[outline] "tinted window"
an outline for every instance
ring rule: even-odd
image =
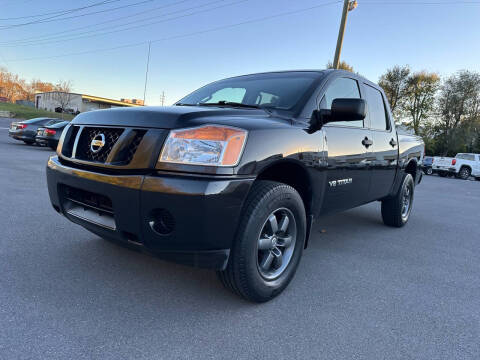
[[[220,101],[242,103],[246,105],[257,105],[270,107],[283,110],[290,110],[297,105],[310,88],[319,75],[318,73],[302,72],[295,73],[280,73],[262,74],[233,78],[220,81],[207,85],[181,99],[178,103],[186,105],[200,105],[206,103],[216,103]]]
[[[458,159],[462,159],[466,160],[475,161],[475,156],[472,154],[457,154],[456,157]]]
[[[322,109],[326,109],[330,110],[332,105],[333,100],[339,98],[360,98],[360,94],[357,81],[347,78],[337,78],[333,83],[329,85],[321,102],[320,107]],[[333,125],[352,126],[359,127],[363,127],[363,119],[358,121],[338,122],[330,124]]]
[[[62,120],[50,120],[44,125],[49,126],[56,124],[60,122],[62,122]]]
[[[368,85],[365,85],[366,96],[368,109],[368,115],[370,122],[370,128],[378,130],[389,130],[389,125],[387,119],[385,107],[382,95],[380,91]]]
[[[22,121],[22,123],[31,124],[44,124],[50,120],[51,119],[45,118],[33,118],[33,119]]]

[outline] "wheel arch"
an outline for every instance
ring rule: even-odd
[[[405,173],[411,174],[415,182],[417,181],[418,167],[418,163],[416,158],[411,158],[413,159],[410,159],[405,167]]]
[[[307,218],[307,232],[305,242],[305,249],[307,246],[311,228],[313,223],[314,205],[314,194],[313,181],[306,167],[300,162],[293,160],[285,159],[269,165],[261,170],[255,180],[269,180],[283,183],[293,187],[300,195],[304,204]]]
[[[462,164],[460,168],[460,169],[464,168],[468,168],[470,170],[470,174],[472,171],[472,167],[470,165],[466,164]]]

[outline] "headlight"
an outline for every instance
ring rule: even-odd
[[[211,166],[234,166],[238,164],[247,138],[247,131],[245,130],[232,127],[217,125],[207,125],[188,129],[172,130],[165,143],[158,162],[189,164]]]

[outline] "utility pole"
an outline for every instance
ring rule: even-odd
[[[149,44],[148,49],[147,61],[146,68],[145,77],[144,92],[143,101],[145,106],[146,93],[147,87],[148,74],[150,58],[151,46],[151,41],[147,44]]]
[[[356,0],[350,1],[352,0],[344,0],[344,4],[341,22],[338,37],[336,50],[333,65],[334,69],[339,69],[341,51],[342,49],[343,41],[346,25],[348,14],[348,12],[354,10],[358,4]]]
[[[160,96],[160,100],[161,106],[164,106],[165,100],[165,93],[166,92],[162,91],[162,95]]]

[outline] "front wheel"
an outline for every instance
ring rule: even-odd
[[[391,198],[382,201],[381,210],[383,222],[388,226],[401,227],[407,223],[412,209],[414,196],[414,182],[411,174],[405,174],[402,181],[402,185],[395,196]]]
[[[425,172],[426,175],[432,175],[433,173],[433,169],[430,167],[426,169]]]
[[[304,246],[306,234],[306,216],[303,201],[295,189],[285,184],[269,181],[257,181],[253,185],[245,206],[226,270],[217,272],[219,278],[226,287],[248,300],[255,302],[265,302],[280,294],[293,278],[301,258]]]

